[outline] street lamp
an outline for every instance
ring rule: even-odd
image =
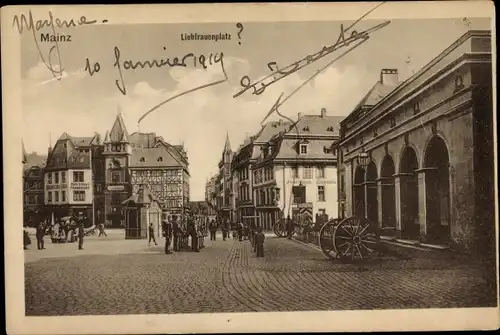
[[[275,189],[275,200],[278,202],[280,199],[280,188],[276,186]]]
[[[370,161],[370,157],[369,154],[364,151],[364,149],[362,149],[362,150],[359,154],[358,152],[357,161],[358,165],[362,168],[365,169],[368,165]]]

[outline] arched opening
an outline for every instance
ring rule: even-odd
[[[396,228],[396,220],[395,193],[394,180],[395,168],[393,160],[391,156],[387,155],[383,158],[381,170],[382,193],[381,197],[382,205],[382,228]]]
[[[377,177],[377,169],[375,164],[372,160],[367,167],[366,172],[366,189],[367,195],[366,193],[367,205],[366,203],[367,209],[367,218],[377,226],[378,226],[378,193],[376,181]]]
[[[354,190],[354,212],[355,216],[365,217],[365,189],[364,185],[365,179],[365,170],[358,166],[356,169],[354,179],[354,186],[353,184]]]
[[[426,192],[426,226],[427,238],[430,242],[441,243],[445,243],[449,242],[450,234],[450,194],[449,190],[450,186],[449,179],[449,156],[447,147],[443,139],[438,136],[434,136],[430,141],[427,147],[424,160]]]
[[[409,239],[419,239],[420,234],[419,215],[419,205],[418,178],[416,170],[418,169],[418,165],[417,156],[413,148],[407,147],[404,151],[402,156],[400,170],[401,203],[401,232],[402,238]]]

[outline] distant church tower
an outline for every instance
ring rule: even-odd
[[[122,208],[122,202],[130,197],[131,193],[129,179],[128,168],[132,149],[128,139],[129,137],[121,112],[120,107],[118,107],[118,112],[114,123],[110,131],[107,130],[104,142],[104,150],[106,175],[105,188],[105,219],[107,224],[117,228],[121,227],[125,222],[124,214]]]

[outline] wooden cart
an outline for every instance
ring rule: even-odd
[[[322,227],[320,231],[319,244],[324,255],[331,259],[338,259],[343,262],[351,262],[371,258],[376,252],[379,242],[379,234],[376,226],[366,218],[352,216],[344,219],[333,219],[326,222]]]

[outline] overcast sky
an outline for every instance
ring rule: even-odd
[[[240,41],[237,37],[238,28],[233,24],[187,24],[101,25],[58,30],[59,34],[71,34],[72,41],[59,44],[64,74],[62,81],[55,80],[42,61],[30,33],[24,33],[22,39],[23,119],[25,123],[23,138],[26,150],[46,153],[51,133],[53,144],[64,131],[74,136],[90,136],[95,132],[103,133],[111,128],[120,104],[129,133],[138,130],[138,119],[154,106],[174,95],[224,77],[219,63],[204,69],[192,66],[171,68],[123,70],[127,93],[125,97],[114,84],[119,77],[117,69],[113,67],[115,45],[120,49],[122,60],[147,60],[165,57],[182,57],[188,53],[209,57],[210,53],[224,53],[224,65],[228,78],[227,82],[185,95],[164,105],[145,118],[140,125],[140,131],[156,133],[172,144],[184,144],[188,152],[190,164],[192,200],[203,200],[205,180],[216,172],[227,131],[233,148],[237,148],[247,136],[259,131],[261,121],[281,92],[290,93],[312,74],[340,53],[332,54],[270,86],[260,95],[252,95],[250,91],[236,98],[232,97],[240,88],[240,77],[247,75],[254,81],[270,73],[267,64],[275,60],[281,68],[335,42],[340,31],[340,22],[320,22],[244,23]],[[378,79],[381,68],[397,68],[402,81],[427,63],[469,29],[489,29],[490,24],[488,20],[458,18],[437,20],[394,20],[387,26],[371,35],[370,40],[329,67],[280,108],[281,112],[293,118],[299,113],[318,113],[324,106],[330,115],[346,116]],[[181,41],[181,33],[228,33],[232,35],[231,41]],[[100,71],[92,76],[83,71],[87,56],[91,63],[100,62]],[[365,20],[356,25],[356,30],[360,31],[382,22]],[[49,43],[39,43],[43,56],[48,54]]]

